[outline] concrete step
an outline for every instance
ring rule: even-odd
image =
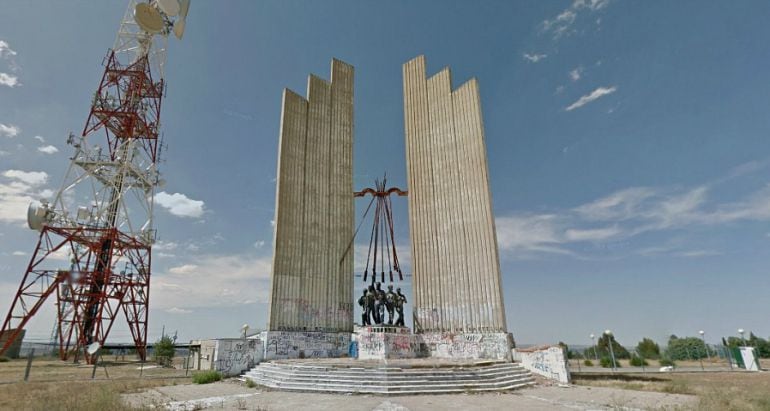
[[[380,375],[363,373],[357,374],[343,374],[331,373],[327,374],[317,373],[294,373],[289,370],[271,369],[264,367],[258,367],[247,373],[249,375],[274,378],[275,379],[302,379],[313,380],[317,379],[330,380],[346,380],[357,381],[386,380],[395,383],[401,381],[429,381],[462,380],[466,379],[477,380],[501,378],[509,376],[529,375],[528,371],[521,369],[512,369],[508,371],[499,371],[491,373],[468,373],[464,372],[416,375],[406,375],[397,373]]]
[[[508,364],[508,365],[488,367],[459,367],[454,369],[442,368],[428,369],[424,368],[416,369],[380,369],[352,368],[338,369],[303,367],[289,367],[281,365],[267,363],[260,366],[264,369],[300,375],[321,375],[358,376],[362,375],[377,376],[404,375],[404,376],[415,377],[427,375],[441,375],[446,373],[457,374],[463,373],[477,375],[493,375],[497,373],[502,373],[518,371],[527,372],[524,368],[518,365]]]
[[[535,384],[534,378],[513,379],[495,384],[465,384],[461,385],[455,384],[433,385],[415,385],[396,387],[387,385],[371,386],[364,386],[345,384],[313,384],[283,383],[277,384],[270,381],[254,381],[260,384],[275,389],[295,391],[316,392],[359,393],[386,394],[390,393],[397,394],[429,394],[475,392],[492,391],[502,391],[520,388],[533,385]]]
[[[362,364],[362,367],[338,366],[326,364],[307,364],[269,362],[263,363],[244,374],[243,378],[249,379],[261,385],[275,389],[294,391],[386,394],[455,393],[510,390],[535,384],[534,379],[530,373],[518,364],[506,363],[493,363],[435,367],[390,367],[373,364]]]

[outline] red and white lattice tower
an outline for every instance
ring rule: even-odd
[[[160,181],[158,166],[161,148],[160,122],[161,104],[165,86],[163,73],[168,37],[172,32],[181,38],[190,0],[153,0],[148,3],[131,0],[120,26],[116,42],[104,60],[105,70],[93,99],[87,121],[80,137],[70,134],[68,143],[74,147],[74,155],[61,187],[51,202],[43,201],[30,205],[27,218],[30,228],[40,231],[39,240],[2,327],[0,356],[9,348],[29,320],[52,294],[56,297],[57,323],[55,330],[61,360],[83,354],[88,362],[96,361],[87,347],[103,346],[119,312],[124,314],[139,356],[145,360],[146,354],[152,247],[156,234],[153,224],[154,193]]]

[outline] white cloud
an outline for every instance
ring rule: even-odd
[[[234,254],[230,255],[203,255],[194,257],[177,267],[167,270],[156,270],[153,279],[154,307],[170,311],[175,308],[179,310],[189,310],[201,307],[234,306],[257,302],[267,302],[269,295],[269,283],[271,267],[271,257],[246,254]]]
[[[194,273],[198,268],[198,266],[194,264],[187,264],[183,265],[170,268],[168,271],[173,274],[187,274]]]
[[[6,42],[2,40],[0,40],[0,58],[9,58],[14,56],[17,55],[17,52],[10,48],[9,44]]]
[[[192,200],[185,195],[180,193],[169,194],[165,192],[161,192],[155,195],[155,199],[156,203],[165,208],[172,214],[181,217],[200,218],[204,212],[204,201]]]
[[[3,176],[12,179],[17,180],[30,185],[35,186],[47,183],[48,174],[42,171],[36,172],[37,171],[27,172],[19,170],[7,170],[2,173]]]
[[[617,87],[613,86],[611,87],[599,87],[589,94],[582,96],[576,101],[569,106],[565,108],[565,111],[570,111],[579,108],[600,98],[606,95],[614,93],[617,89]]]
[[[37,149],[39,151],[46,154],[53,154],[58,152],[59,151],[55,146],[51,145],[46,145],[48,146],[42,146]]]
[[[577,67],[568,73],[570,78],[573,82],[577,81],[581,78],[581,74],[583,70],[583,68],[581,67]]]
[[[18,135],[19,134],[21,130],[18,126],[12,125],[5,125],[7,124],[0,123],[0,135],[2,135],[6,137],[14,137]]]
[[[11,87],[19,86],[22,84],[18,82],[18,78],[19,77],[8,74],[9,73],[0,72],[0,85]]]
[[[35,138],[33,139],[35,139],[42,143],[45,143],[45,138],[41,136],[37,135],[33,137]]]
[[[543,59],[547,58],[547,54],[533,54],[523,53],[523,58],[529,62],[536,63]]]
[[[48,194],[48,190],[39,191],[39,186],[46,183],[48,175],[44,172],[27,172],[16,170],[7,170],[0,175],[11,181],[5,182],[0,181],[0,222],[12,222],[16,223],[26,221],[27,208],[30,203],[35,200],[46,196],[41,194]]]
[[[26,252],[22,251],[13,251],[12,254],[14,256],[26,256],[27,254]]]
[[[576,30],[571,29],[573,24],[577,20],[579,13],[586,10],[592,13],[605,8],[610,2],[610,0],[575,0],[572,5],[563,11],[558,15],[552,19],[546,19],[542,24],[542,31],[549,32],[553,35],[554,41],[562,37],[570,34]]]
[[[265,241],[263,240],[259,240],[254,243],[254,248],[259,249],[260,249],[265,246]]]
[[[626,188],[568,210],[546,214],[521,213],[496,218],[499,248],[505,257],[526,258],[541,254],[562,254],[584,259],[587,248],[578,243],[593,243],[593,250],[627,249],[634,246],[631,242],[634,238],[642,238],[642,246],[631,253],[644,256],[665,255],[690,258],[720,255],[719,250],[688,249],[682,240],[649,246],[642,234],[653,232],[681,232],[685,228],[714,226],[743,221],[755,221],[770,222],[770,184],[735,201],[721,203],[709,197],[714,185],[728,181],[723,178],[712,183],[689,188],[635,187]],[[764,168],[755,164],[737,169],[742,173],[755,172]]]
[[[176,307],[172,307],[165,310],[167,313],[174,314],[189,314],[193,312],[192,310],[184,309]]]

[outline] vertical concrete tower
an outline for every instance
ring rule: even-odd
[[[409,217],[413,272],[414,325],[416,333],[478,333],[503,335],[507,334],[495,224],[492,210],[484,132],[477,80],[473,78],[453,91],[450,70],[446,68],[426,80],[425,57],[419,56],[403,65],[403,82],[409,201]],[[491,338],[501,342],[503,338]]]
[[[303,348],[327,352],[333,357],[337,341],[340,349],[346,349],[346,343],[329,333],[346,333],[348,342],[353,326],[353,257],[351,252],[342,258],[353,233],[354,213],[352,166],[353,144],[353,86],[354,70],[352,66],[335,59],[331,62],[331,83],[311,74],[308,79],[307,99],[285,88],[283,95],[276,192],[274,252],[271,279],[271,291],[269,309],[268,338],[274,338],[277,351],[271,355],[268,341],[268,357],[296,356]],[[280,345],[294,347],[294,353],[281,349]],[[311,333],[323,333],[327,339]]]

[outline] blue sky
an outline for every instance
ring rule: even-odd
[[[767,2],[639,2],[603,0],[532,2],[373,2],[193,1],[183,42],[170,39],[162,124],[168,146],[162,170],[167,181],[156,219],[161,240],[155,248],[149,339],[156,339],[164,325],[183,339],[236,335],[243,322],[257,329],[265,325],[272,237],[276,161],[281,91],[286,86],[303,94],[309,72],[328,78],[332,56],[355,65],[355,185],[362,189],[386,171],[392,184],[405,187],[401,63],[425,53],[430,75],[450,65],[455,87],[474,76],[480,83],[509,329],[520,343],[589,343],[588,335],[612,328],[620,342],[631,346],[646,335],[662,342],[669,334],[694,335],[702,328],[711,342],[742,327],[766,338],[770,333],[770,184],[770,58]],[[0,7],[0,311],[4,316],[35,244],[37,234],[25,228],[26,203],[57,189],[72,151],[65,143],[68,132],[82,130],[107,50],[112,45],[126,2],[56,2],[5,0]],[[29,338],[47,339],[52,327],[52,307],[30,322]],[[408,232],[405,200],[396,200],[400,251],[408,262]],[[128,340],[127,330],[119,325],[112,332],[113,340]]]

